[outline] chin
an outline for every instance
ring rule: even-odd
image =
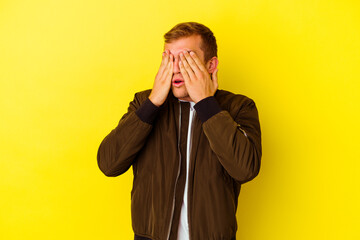
[[[192,100],[188,94],[186,90],[186,88],[172,88],[173,95],[177,98],[185,101],[192,101]]]

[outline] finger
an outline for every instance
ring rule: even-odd
[[[205,67],[195,52],[191,51],[190,54],[200,70],[203,72],[207,72],[206,68]]]
[[[171,54],[169,54],[169,58],[166,68],[167,72],[171,70],[173,63],[173,55]]]
[[[174,64],[173,60],[173,56],[171,53],[170,60],[170,66],[168,70],[166,81],[170,82],[171,85],[171,82],[173,74],[173,64]]]
[[[161,76],[162,77],[160,78],[165,80],[166,79],[168,75],[171,70],[172,66],[171,68],[172,64],[172,59],[171,61],[172,57],[170,55],[169,57],[169,61],[168,61],[166,66],[165,67]]]
[[[184,79],[185,83],[186,84],[191,81],[190,78],[189,74],[188,73],[185,69],[184,65],[183,65],[182,61],[179,61],[179,65],[181,73]]]
[[[188,85],[191,81],[190,77],[188,73],[185,69],[184,65],[180,59],[179,64],[181,75],[182,75],[184,79],[185,85]]]
[[[169,60],[169,53],[170,55],[169,50],[165,50],[163,53],[162,62],[161,67],[165,67],[167,64]]]
[[[195,62],[192,56],[190,56],[190,54],[186,51],[184,51],[184,55],[187,61],[194,72],[198,77],[201,72],[200,67],[199,69],[198,63]]]
[[[168,50],[165,50],[163,56],[162,60],[158,73],[159,76],[162,77],[167,66],[169,62],[169,57]]]
[[[165,55],[166,59],[165,57],[166,61],[168,61],[170,60],[170,56],[171,54],[169,50],[165,50],[167,51],[165,52],[166,54]]]
[[[181,61],[180,62],[182,63],[184,70],[188,73],[189,77],[191,80],[196,79],[194,71],[192,69],[186,59],[183,53],[180,53],[180,57]]]

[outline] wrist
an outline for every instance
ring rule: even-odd
[[[150,124],[153,124],[157,115],[159,111],[159,107],[158,107],[151,102],[149,98],[147,98],[140,106],[136,111],[135,111],[139,118],[144,122],[146,122]]]
[[[206,98],[210,97],[210,95],[206,96],[199,97],[197,100],[194,100],[195,104],[205,99]]]
[[[158,107],[162,105],[163,104],[153,98],[154,97],[150,96],[148,97],[152,104],[153,104]]]
[[[218,102],[214,96],[210,96],[203,99],[194,105],[194,107],[197,112],[200,119],[203,123],[205,122],[214,115],[218,113],[222,110]]]

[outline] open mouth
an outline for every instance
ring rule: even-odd
[[[175,78],[174,80],[173,78],[173,83],[180,83],[184,81],[183,79],[179,78]]]
[[[178,87],[182,86],[184,83],[184,81],[182,80],[177,79],[173,81],[173,86]]]

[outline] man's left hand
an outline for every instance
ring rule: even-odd
[[[179,64],[181,73],[184,79],[186,88],[189,95],[192,100],[196,103],[207,97],[214,95],[218,87],[217,76],[218,69],[215,69],[212,75],[212,80],[207,70],[198,57],[195,52],[191,51],[190,54],[186,51],[183,51],[180,55],[180,59]]]

